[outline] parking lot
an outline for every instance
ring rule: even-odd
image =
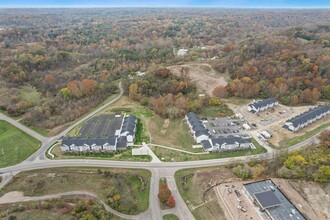
[[[225,118],[214,118],[206,120],[204,120],[204,124],[209,131],[212,136],[215,137],[221,136],[238,135],[243,135],[247,134],[243,131],[242,125],[244,122],[243,120],[239,119],[236,117],[229,117]]]
[[[103,115],[96,116],[90,119],[83,125],[79,131],[79,135],[84,136],[115,136],[117,129],[118,131],[121,127],[122,121],[123,121],[123,117],[117,117],[113,114],[101,114]]]

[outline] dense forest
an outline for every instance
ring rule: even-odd
[[[52,128],[73,120],[115,93],[120,77],[124,84],[126,93],[131,99],[149,107],[163,117],[178,117],[191,110],[197,111],[206,105],[218,104],[219,100],[208,97],[204,99],[199,98],[196,86],[190,81],[184,68],[180,76],[174,76],[165,66],[193,61],[208,62],[220,73],[227,73],[231,79],[227,87],[218,86],[214,90],[214,95],[219,98],[230,96],[249,98],[278,97],[283,104],[295,105],[303,103],[314,103],[320,99],[330,99],[330,10],[260,10],[222,9],[163,9],[123,8],[99,9],[0,9],[0,109],[13,116],[22,116],[25,123],[42,128]],[[186,56],[177,56],[175,52],[181,48],[190,49]],[[142,76],[133,75],[137,71],[147,72]]]

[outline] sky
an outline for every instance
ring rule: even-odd
[[[253,8],[330,8],[330,0],[0,0],[0,7],[216,7]]]

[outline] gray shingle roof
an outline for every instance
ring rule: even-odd
[[[127,146],[127,138],[124,136],[122,136],[117,139],[117,143],[116,147],[120,149],[126,148]]]
[[[192,128],[196,133],[197,131],[206,130],[206,128],[201,124],[195,124],[195,126],[194,124]]]
[[[195,132],[195,136],[198,137],[202,135],[206,135],[209,136],[209,132],[205,129],[201,130],[199,130]]]
[[[122,134],[126,132],[127,132],[132,135],[134,135],[134,129],[136,128],[137,118],[134,116],[127,116],[126,118],[125,116],[123,123],[121,133]]]
[[[188,114],[187,112],[187,115],[189,122],[200,121],[199,117],[194,113],[193,112],[189,112]]]
[[[213,146],[218,145],[220,146],[226,143],[226,144],[230,144],[228,145],[239,143],[239,144],[248,143],[252,143],[251,140],[252,139],[239,137],[233,136],[228,136],[226,137],[220,136],[216,138],[210,138],[209,140],[203,141],[201,142],[204,150],[207,150],[213,148]]]
[[[215,145],[217,144],[221,146],[221,145],[226,143],[227,144],[233,144],[237,143],[241,144],[246,143],[251,143],[251,139],[247,138],[243,138],[234,136],[230,136],[224,137],[220,136],[216,138],[211,138],[212,144]]]
[[[66,145],[69,146],[73,145],[80,146],[86,145],[85,144],[90,146],[94,144],[101,146],[107,143],[114,146],[116,143],[116,137],[112,136],[108,137],[66,137],[62,138],[62,145]]]
[[[186,114],[188,115],[187,116],[189,124],[192,126],[192,130],[195,132],[195,136],[197,137],[204,134],[206,135],[210,135],[208,131],[205,127],[200,119],[195,113],[191,112],[190,112]]]
[[[253,106],[257,109],[268,105],[269,104],[277,102],[278,101],[274,98],[268,98],[270,99],[266,99],[250,104],[249,105],[249,106]]]
[[[204,150],[207,150],[212,148],[212,146],[210,142],[208,141],[210,140],[204,140],[201,142]]]
[[[330,106],[326,105],[321,105],[313,109],[311,109],[291,119],[286,121],[292,123],[293,126],[296,127],[307,122],[307,121],[312,119],[326,112],[330,111]]]

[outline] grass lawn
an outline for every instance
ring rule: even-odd
[[[83,122],[81,123],[77,126],[71,130],[71,131],[66,134],[67,137],[73,137],[80,136],[79,133],[79,132],[82,127],[86,122]]]
[[[1,196],[10,191],[22,191],[25,196],[39,196],[74,191],[87,191],[96,195],[111,207],[122,213],[133,214],[137,214],[148,209],[149,203],[149,194],[151,173],[147,170],[106,168],[99,169],[93,168],[54,168],[52,169],[47,169],[23,172],[18,174],[10,183],[0,190],[0,196]],[[141,177],[145,181],[147,182],[141,181]],[[144,185],[144,189],[140,188]]]
[[[128,97],[124,96],[122,98],[101,112],[100,113],[100,114],[109,113],[125,113],[128,115],[132,115],[136,116],[139,120],[137,126],[137,131],[135,144],[140,144],[144,142],[148,143],[150,141],[150,137],[149,132],[147,125],[149,120],[152,118],[153,114],[148,108],[143,106],[138,103],[131,101]]]
[[[152,143],[162,145],[192,152],[201,152],[201,149],[193,149],[192,146],[194,143],[193,137],[190,135],[189,128],[184,119],[175,119],[175,120],[164,119],[158,116],[154,116],[149,122],[149,128],[152,139]],[[168,124],[166,124],[166,120]]]
[[[153,147],[151,148],[158,158],[164,158],[163,162],[164,161],[170,162],[171,161],[183,161],[202,160],[224,158],[242,156],[253,155],[257,154],[266,153],[266,149],[261,146],[253,139],[252,138],[252,142],[255,144],[256,148],[255,150],[247,150],[231,151],[215,153],[204,154],[198,155],[194,155],[181,152],[179,152],[158,147]]]
[[[291,139],[285,141],[286,145],[285,147],[289,147],[294,145],[307,139],[314,135],[330,126],[330,123],[326,123],[328,124],[324,124],[311,131],[306,132],[304,135],[298,136]]]
[[[186,203],[192,213],[197,220],[210,219],[226,219],[224,213],[217,200],[216,195],[211,189],[208,193],[204,195],[204,191],[206,187],[211,180],[218,180],[223,181],[234,176],[234,175],[230,170],[223,167],[208,167],[206,168],[202,168],[186,169],[180,170],[175,173],[175,180],[179,191],[183,199]],[[186,179],[185,188],[180,180],[185,177]]]
[[[42,201],[36,201],[24,202],[12,204],[4,204],[0,205],[0,219],[10,219],[11,216],[15,216],[17,220],[34,220],[55,219],[68,220],[77,219],[82,216],[95,214],[96,216],[99,215],[104,217],[104,219],[110,219],[117,220],[121,219],[113,214],[106,211],[102,206],[102,205],[93,200],[82,199],[76,198],[63,198],[59,199],[54,199]],[[81,207],[86,207],[88,210],[78,209]]]
[[[168,214],[163,216],[163,220],[179,220],[179,219],[176,215],[172,214]]]
[[[234,114],[233,110],[231,110],[226,104],[222,104],[219,106],[214,106],[204,107],[199,115],[202,117],[211,118],[221,117],[232,116]]]
[[[21,130],[17,128],[5,121],[0,120],[0,167],[4,167],[14,165],[24,160],[34,153],[40,146],[41,143]]]
[[[43,136],[45,136],[45,137],[49,136],[49,130],[45,129],[32,126],[28,126],[24,124],[26,126],[35,131]]]
[[[152,159],[150,155],[141,155],[133,156],[132,153],[132,148],[128,148],[127,150],[123,151],[118,151],[114,153],[100,153],[80,154],[67,154],[62,152],[60,148],[60,145],[56,146],[55,146],[51,152],[56,157],[53,159],[99,159],[108,160],[129,161],[150,162]]]
[[[32,104],[33,105],[37,105],[40,101],[41,94],[40,96],[40,94],[35,87],[27,86],[25,86],[20,89],[19,94],[20,98]]]

